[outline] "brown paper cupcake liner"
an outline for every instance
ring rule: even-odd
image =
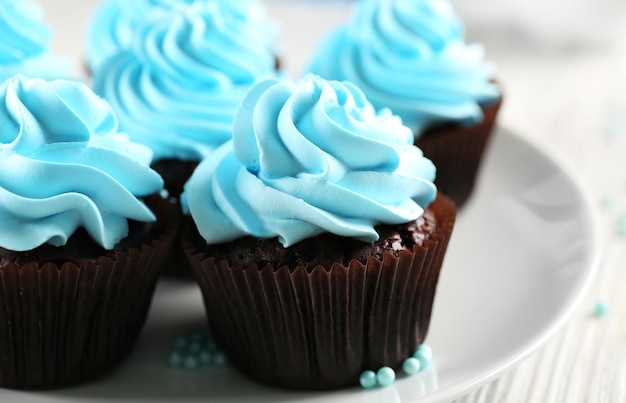
[[[178,213],[177,227],[180,226],[180,222],[182,218],[180,203],[179,199],[185,184],[195,169],[199,161],[185,161],[177,159],[164,159],[153,163],[152,167],[164,178],[165,186],[169,193],[169,200],[173,207]],[[193,276],[177,233],[169,254],[165,258],[165,262],[163,266],[162,275],[166,277],[184,280],[193,280]]]
[[[364,264],[354,259],[346,266],[335,262],[329,270],[319,266],[307,271],[304,267],[282,267],[230,264],[225,260],[216,261],[188,243],[188,256],[202,291],[207,314],[214,336],[234,366],[250,377],[263,383],[287,388],[321,390],[357,385],[360,374],[366,369],[375,370],[383,366],[400,367],[403,361],[414,353],[427,334],[436,286],[445,252],[454,222],[455,210],[452,202],[439,196],[433,207],[439,226],[421,246],[414,246],[412,251],[401,250],[397,255],[386,253],[382,260],[371,256]]]
[[[437,169],[435,183],[440,191],[448,196],[460,207],[465,204],[473,190],[484,153],[488,146],[489,141],[502,100],[500,99],[495,103],[482,107],[484,118],[480,123],[470,126],[447,125],[427,130],[415,143],[423,151],[425,156],[433,161]]]
[[[0,387],[20,389],[40,389],[55,388],[80,383],[105,374],[126,357],[132,348],[145,322],[163,259],[173,239],[173,234],[164,231],[157,239],[142,245],[95,259],[80,259],[64,261],[51,258],[49,262],[29,263],[5,262],[0,267]]]

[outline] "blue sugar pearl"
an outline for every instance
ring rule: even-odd
[[[421,366],[420,362],[417,358],[411,357],[406,359],[403,363],[402,367],[404,372],[408,375],[413,375],[419,372],[421,368]]]
[[[213,360],[213,355],[208,351],[204,349],[198,354],[198,358],[201,364],[207,366],[205,365],[210,365]]]
[[[219,351],[218,351],[214,353],[213,358],[213,366],[218,367],[223,367],[227,365],[227,358],[225,354]]]
[[[418,348],[413,357],[419,360],[420,364],[420,367],[423,369],[429,366],[432,360],[432,352],[431,348],[427,345],[425,344],[421,344]]]
[[[182,365],[183,368],[187,370],[194,370],[199,369],[200,365],[196,357],[192,355],[189,355],[184,358]]]
[[[188,345],[188,341],[187,337],[183,336],[179,336],[174,340],[173,347],[175,349],[180,350],[184,349]]]
[[[416,350],[416,354],[419,354],[429,360],[432,360],[432,350],[429,345],[425,344],[420,344]]]
[[[182,364],[183,360],[181,354],[175,351],[171,352],[167,358],[167,365],[173,368],[180,368]]]
[[[369,370],[363,372],[360,376],[359,381],[361,386],[366,389],[370,389],[372,388],[376,385],[377,379],[376,375],[373,371]]]
[[[623,212],[622,212],[618,221],[618,232],[622,237],[626,237],[626,211],[625,211]]]
[[[391,385],[395,380],[396,375],[393,369],[389,367],[383,367],[378,370],[376,375],[376,379],[379,384],[384,387]]]
[[[188,345],[188,351],[191,353],[197,354],[198,353],[202,350],[202,345],[201,343],[197,341],[194,341]]]
[[[596,304],[594,310],[594,316],[600,318],[601,318],[607,315],[609,311],[609,306],[608,301],[604,300],[599,300]]]

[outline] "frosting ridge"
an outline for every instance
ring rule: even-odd
[[[235,16],[230,8],[215,0],[179,6],[167,13],[155,12],[136,29],[132,50],[123,51],[108,59],[104,68],[94,74],[94,90],[110,102],[119,119],[120,126],[133,140],[153,148],[155,160],[173,158],[185,160],[200,160],[231,137],[233,117],[237,106],[251,85],[258,79],[275,75],[275,58],[264,36],[259,34],[259,24],[252,24]]]
[[[327,81],[311,74],[294,82],[269,80],[259,83],[252,89],[241,104],[234,122],[233,139],[200,164],[186,185],[182,198],[183,207],[193,218],[201,234],[208,243],[219,243],[247,235],[264,238],[275,237],[286,247],[324,232],[371,241],[378,239],[374,226],[380,223],[399,224],[417,219],[436,194],[434,166],[413,143],[412,131],[386,109],[376,112],[360,90],[348,82]]]
[[[86,37],[85,49],[87,56],[87,62],[93,72],[98,70],[109,57],[121,51],[132,47],[133,37],[135,30],[150,13],[168,12],[178,7],[183,7],[187,4],[216,2],[222,7],[226,7],[233,18],[250,23],[264,23],[265,9],[259,0],[136,0],[132,1],[122,0],[105,0],[96,8],[89,25]],[[269,24],[259,33],[265,35],[268,44],[270,44],[273,33],[273,29]]]
[[[364,91],[368,98],[376,108],[388,107],[418,134],[422,130],[442,122],[451,121],[470,124],[482,120],[480,104],[493,102],[501,95],[497,87],[492,81],[494,73],[493,66],[485,61],[484,50],[480,44],[465,44],[463,26],[447,0],[363,0],[355,4],[351,21],[335,30],[321,41],[310,63],[309,71],[327,78],[352,81]]]
[[[150,169],[151,151],[144,146],[129,142],[126,136],[117,132],[117,122],[107,103],[97,97],[84,85],[66,80],[47,81],[16,76],[0,85],[0,179],[0,214],[3,224],[0,228],[0,246],[15,251],[31,250],[44,243],[62,246],[78,227],[84,227],[93,239],[106,249],[112,249],[114,245],[128,234],[128,219],[143,221],[154,221],[154,215],[137,197],[155,193],[162,189],[163,182],[159,175]]]
[[[29,0],[7,0],[0,2],[0,56],[0,82],[18,73],[29,75],[49,78],[58,77],[67,77],[69,70],[69,59],[53,57],[48,50],[49,43],[52,37],[52,31],[43,21],[44,9],[36,3]]]

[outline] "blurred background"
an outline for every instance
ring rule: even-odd
[[[591,116],[607,111],[604,94],[609,92],[616,93],[625,70],[626,26],[626,2],[619,0],[558,0],[548,1],[530,0],[524,1],[480,0],[466,1],[452,0],[457,12],[465,22],[468,42],[482,42],[487,50],[487,57],[495,63],[499,72],[498,77],[504,85],[506,100],[501,116],[501,121],[532,136],[547,130],[570,130],[563,118],[563,112],[571,111],[572,104],[586,99],[586,107],[580,113]],[[328,27],[339,24],[348,18],[351,0],[264,0],[270,7],[270,16],[281,22],[283,31],[290,34],[280,36],[286,69],[294,76],[299,75],[313,47]],[[76,2],[69,8],[66,0],[42,0],[50,22],[65,18],[73,23],[57,27],[53,47],[58,53],[77,54],[75,47],[82,47],[81,39],[76,36],[77,29],[85,29],[95,0]],[[548,104],[554,111],[554,119],[537,121],[536,116]],[[283,17],[305,9],[308,17],[303,21],[292,21]]]

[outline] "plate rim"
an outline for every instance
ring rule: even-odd
[[[581,217],[586,217],[589,227],[588,258],[581,272],[564,302],[552,320],[519,348],[510,351],[502,356],[496,364],[463,382],[455,382],[443,389],[438,389],[419,397],[407,397],[395,392],[396,385],[372,391],[357,388],[342,390],[337,394],[318,393],[295,396],[284,401],[304,401],[337,397],[340,401],[350,396],[352,402],[360,393],[364,401],[378,401],[396,395],[396,401],[417,403],[444,402],[463,397],[500,376],[507,370],[517,365],[553,337],[565,324],[579,307],[591,284],[599,268],[602,255],[602,242],[601,223],[598,203],[593,202],[590,187],[585,185],[581,177],[567,161],[539,140],[529,137],[497,124],[492,135],[510,137],[521,142],[531,148],[532,152],[548,160],[554,165],[577,195],[582,209]],[[49,402],[56,401],[60,398],[66,401],[75,401],[78,397],[82,402],[85,397],[84,391],[76,394],[69,388],[67,393],[54,393],[50,395],[5,389],[0,389],[0,400],[5,395],[28,399],[39,398],[38,402]],[[93,402],[103,401],[97,396],[93,396]],[[411,382],[409,377],[397,382]],[[210,400],[211,396],[207,394],[206,399]],[[179,401],[185,401],[183,395]],[[187,401],[198,401],[192,398]]]
[[[560,331],[571,318],[581,304],[591,285],[599,268],[602,257],[602,243],[601,218],[598,205],[593,200],[590,187],[585,184],[580,175],[566,159],[541,139],[522,134],[501,124],[496,124],[492,135],[512,137],[530,147],[532,151],[553,163],[562,173],[579,197],[581,206],[586,212],[580,216],[587,217],[589,222],[589,236],[588,249],[589,261],[576,284],[571,290],[566,303],[559,309],[558,313],[550,323],[540,331],[522,347],[506,356],[497,364],[464,384],[436,390],[431,393],[410,401],[415,403],[446,402],[463,397],[501,376],[505,371],[513,368],[526,359]]]

